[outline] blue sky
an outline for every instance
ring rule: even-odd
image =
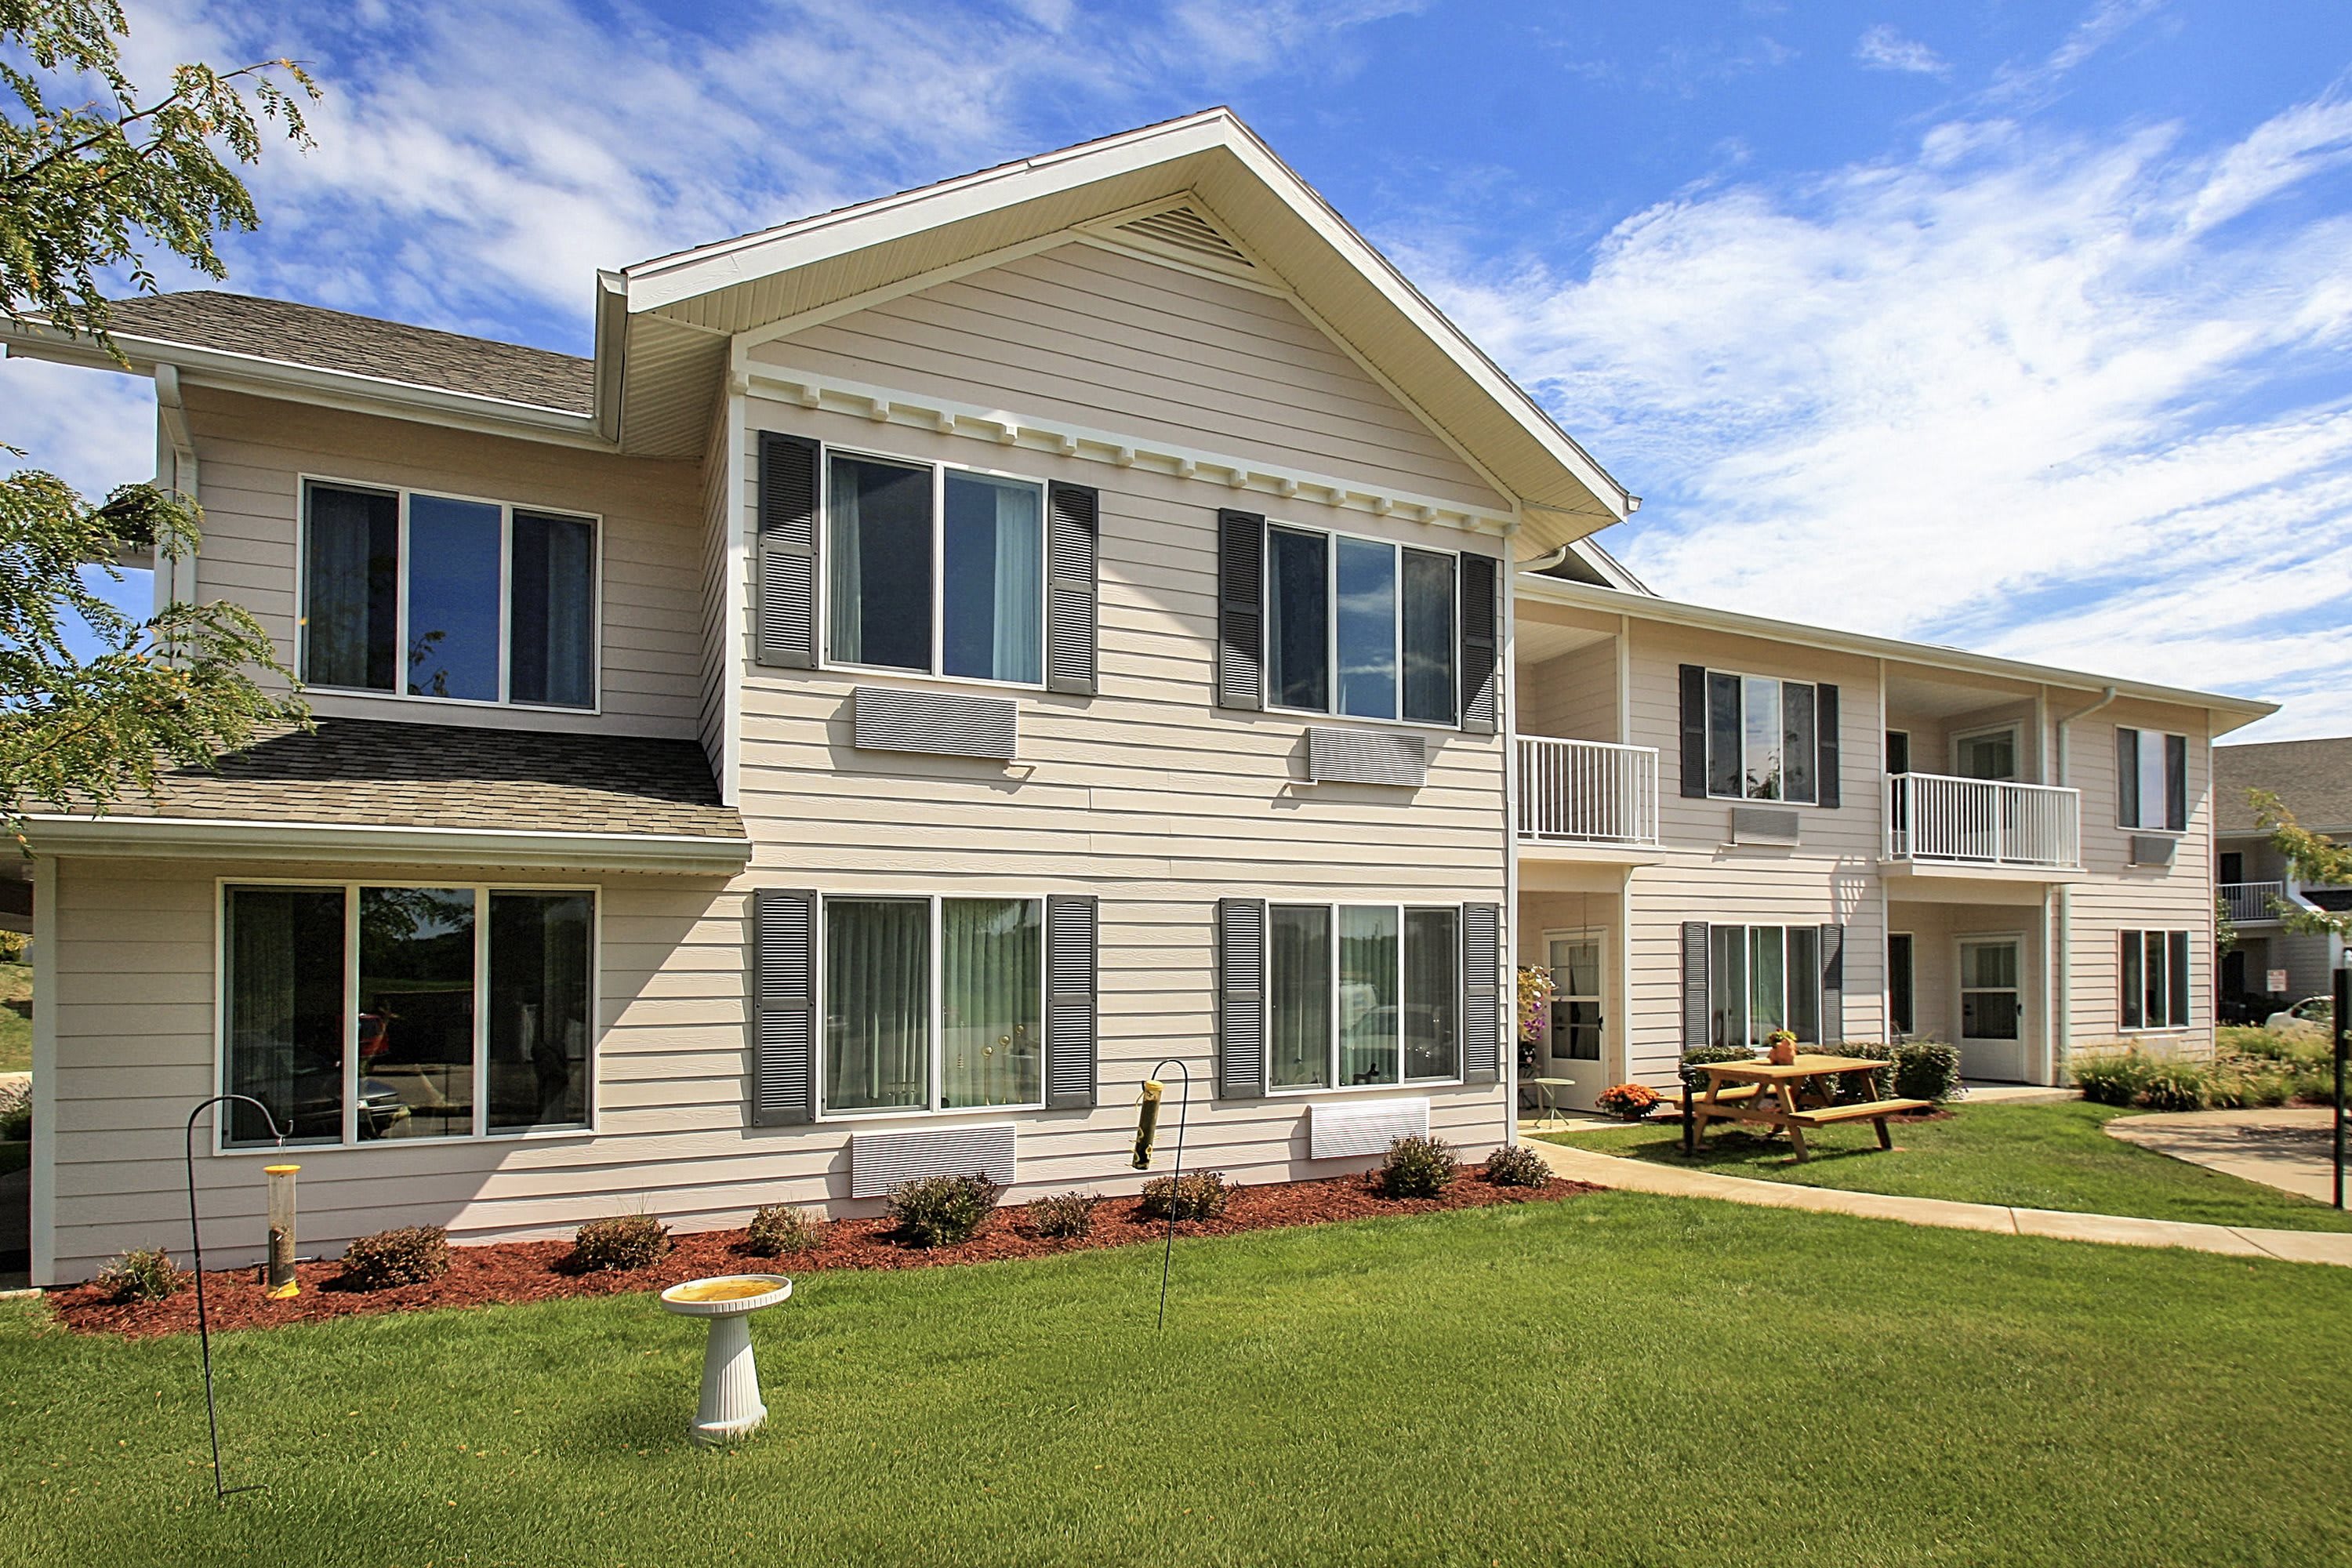
[[[966,6],[876,0],[653,8],[541,1],[302,6],[133,3],[133,60],[150,80],[173,58],[305,58],[328,90],[311,154],[273,153],[253,180],[266,226],[230,244],[231,287],[586,353],[592,271],[1220,101],[1230,104],[1478,339],[1646,503],[1605,542],[1664,593],[1773,615],[2271,698],[2286,708],[2251,736],[2352,733],[2352,7],[2338,3],[1553,4],[1203,0],[1155,8],[1041,0]],[[151,402],[140,384],[15,361],[0,366],[5,438],[90,489],[151,470]]]

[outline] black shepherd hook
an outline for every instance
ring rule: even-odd
[[[262,1489],[259,1483],[231,1489],[224,1487],[208,1331],[194,1159],[194,1134],[196,1121],[207,1108],[235,1100],[253,1106],[261,1115],[277,1144],[282,1148],[285,1136],[266,1105],[250,1096],[226,1092],[200,1102],[190,1111],[185,1129],[186,1162],[191,1246],[194,1261],[202,1362],[216,1500],[221,1500],[232,1493]]]
[[[1180,1110],[1179,1128],[1170,1195],[1168,1229],[1163,1249],[1163,1268],[1159,1312],[1158,1329],[1164,1331],[1166,1305],[1176,1221],[1181,1202],[1181,1184],[1185,1132],[1188,1124],[1192,1083],[1188,1064],[1178,1058],[1163,1058],[1154,1066],[1150,1077],[1157,1079],[1165,1067],[1175,1066],[1182,1076],[1184,1096]]]

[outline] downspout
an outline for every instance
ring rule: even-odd
[[[169,451],[169,470],[164,472],[163,452],[159,451],[158,485],[194,501],[198,499],[200,479],[197,460],[175,365],[158,363],[153,371],[160,429]],[[155,564],[156,607],[159,612],[173,603],[194,603],[196,590],[194,555],[163,557],[159,551]]]
[[[2061,880],[2055,887],[2053,955],[2053,1033],[2052,1044],[2052,1076],[2062,1082],[2072,1052],[2071,984],[2072,958],[2071,884]],[[2062,787],[2070,787],[2069,725],[2105,709],[2118,700],[2118,688],[2108,684],[2095,702],[2056,720],[2053,728],[2056,784]],[[2081,830],[2078,819],[2078,855]]]

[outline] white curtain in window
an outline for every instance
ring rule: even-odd
[[[995,558],[993,615],[993,662],[996,679],[1033,682],[1041,679],[1042,637],[1042,536],[1038,491],[1030,486],[995,486]]]
[[[830,658],[842,662],[863,662],[863,576],[859,495],[853,470],[836,459],[826,489],[829,525],[826,545]]]
[[[941,902],[941,1105],[946,1108],[1033,1104],[1042,1100],[1042,923],[1040,904],[1034,900],[993,899],[950,900]]]
[[[824,1007],[825,1106],[833,1110],[929,1106],[929,912],[928,901],[913,900],[835,900],[825,902]]]

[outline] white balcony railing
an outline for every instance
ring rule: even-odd
[[[2068,868],[2079,866],[2079,792],[2070,788],[1920,773],[1903,773],[1886,777],[1886,844],[1890,860]]]
[[[2275,921],[2279,918],[2279,907],[2288,902],[2284,881],[2220,883],[2219,894],[2230,919],[2238,923]]]
[[[1575,843],[1654,845],[1658,841],[1659,753],[1655,748],[1522,735],[1517,742],[1519,836],[1533,839]]]

